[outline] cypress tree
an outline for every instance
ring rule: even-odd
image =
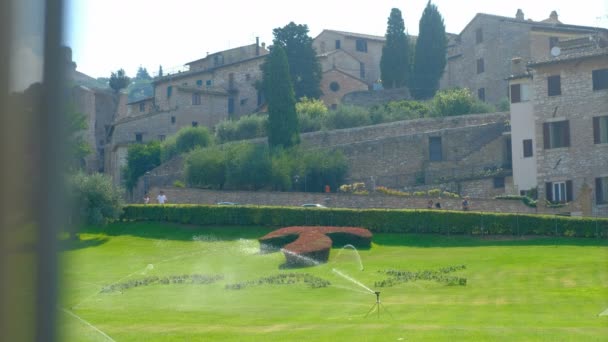
[[[419,24],[419,35],[416,42],[412,79],[410,87],[413,96],[418,99],[424,99],[433,97],[439,87],[439,81],[444,71],[446,63],[446,59],[447,41],[443,19],[436,6],[429,1],[421,18]]]
[[[266,62],[263,66],[263,86],[268,105],[268,142],[270,147],[275,147],[282,146],[286,148],[295,145],[299,144],[299,134],[294,92],[289,72],[289,67],[286,54],[284,50],[280,44],[274,44]]]
[[[380,63],[382,84],[386,88],[397,88],[407,86],[410,70],[410,62],[409,39],[405,31],[404,23],[400,9],[393,8],[388,19],[386,35],[386,42],[382,51],[382,55]]]

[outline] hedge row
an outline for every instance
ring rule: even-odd
[[[310,225],[331,226],[354,226],[367,228],[374,232],[415,233],[470,234],[546,235],[552,236],[608,237],[608,218],[570,217],[551,215],[532,215],[507,213],[467,212],[440,210],[348,209],[322,209],[291,207],[249,206],[170,205],[129,205],[124,208],[122,219],[140,221],[163,221],[188,224],[205,225],[225,225],[290,226]]]

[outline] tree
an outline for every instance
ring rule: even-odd
[[[386,88],[397,88],[407,86],[410,72],[410,61],[409,40],[408,36],[405,32],[404,22],[402,18],[401,12],[398,8],[393,8],[388,19],[386,35],[386,42],[382,51],[382,55],[380,63],[382,84]]]
[[[162,65],[159,65],[158,75],[156,76],[161,77],[163,76],[163,70]]]
[[[109,82],[110,88],[111,88],[116,92],[120,91],[120,90],[125,88],[130,84],[131,80],[128,76],[126,76],[124,69],[121,69],[116,72],[112,72],[111,75]]]
[[[419,23],[419,35],[416,42],[413,70],[412,81],[410,85],[410,89],[414,97],[418,99],[424,99],[433,97],[439,86],[439,81],[444,71],[446,63],[446,59],[447,41],[443,19],[436,6],[429,1],[424,11]]]
[[[296,100],[303,97],[318,98],[322,95],[320,83],[322,76],[322,70],[314,49],[312,46],[313,39],[308,35],[308,29],[307,25],[298,25],[291,21],[289,24],[282,28],[276,28],[273,30],[275,46],[281,46],[285,51],[289,65],[289,69]]]
[[[266,95],[268,106],[268,142],[270,147],[282,146],[286,148],[295,145],[299,144],[299,134],[298,123],[295,104],[294,92],[290,77],[289,68],[286,55],[284,50],[280,44],[275,44],[263,67],[263,88]]]
[[[72,238],[76,238],[76,233],[80,225],[84,224],[93,225],[104,224],[119,217],[123,204],[123,192],[121,188],[114,187],[110,177],[99,173],[90,175],[79,172],[69,176],[67,184],[70,197],[71,219],[71,224],[69,228],[69,233]]]
[[[152,78],[149,74],[146,68],[145,68],[141,66],[138,69],[136,76],[136,79],[141,80],[151,80]]]
[[[147,172],[160,165],[160,143],[157,141],[152,141],[146,144],[134,144],[129,146],[127,154],[127,164],[123,171],[123,180],[128,190],[132,190],[135,186],[140,176],[144,175]]]

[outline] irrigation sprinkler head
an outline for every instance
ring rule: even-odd
[[[380,293],[379,291],[375,291],[374,294],[375,294],[377,298],[377,302],[380,302],[379,297],[380,297]]]

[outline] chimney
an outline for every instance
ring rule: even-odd
[[[522,75],[526,73],[526,66],[522,58],[520,57],[515,57],[511,59],[511,75],[515,76],[520,75]]]
[[[256,56],[259,56],[260,52],[259,45],[259,37],[256,37]]]
[[[552,11],[550,15],[550,19],[554,21],[558,21],[558,15],[556,11],[554,11],[556,10]]]
[[[525,18],[524,19],[524,14],[522,10],[520,9],[518,9],[516,15],[516,19],[519,20],[524,20]]]

